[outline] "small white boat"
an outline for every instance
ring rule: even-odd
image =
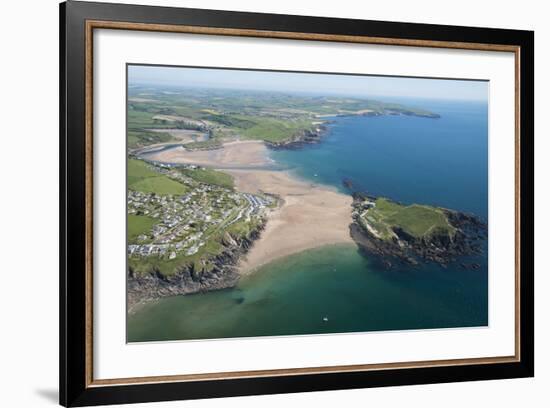
[[[322,320],[324,321],[322,322],[328,322],[328,317],[326,316],[324,316]]]

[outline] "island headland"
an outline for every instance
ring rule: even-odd
[[[128,112],[128,310],[131,314],[139,305],[163,297],[196,293],[234,287],[241,276],[273,260],[319,246],[344,243],[356,244],[367,252],[387,258],[393,257],[414,263],[421,259],[444,263],[456,256],[473,251],[476,247],[465,232],[473,221],[449,210],[438,209],[453,230],[446,235],[435,230],[421,237],[411,234],[405,226],[391,225],[387,228],[388,239],[372,232],[356,215],[366,205],[359,197],[341,193],[336,189],[299,179],[287,171],[275,170],[268,149],[297,149],[322,141],[336,116],[354,116],[403,115],[437,119],[439,115],[428,111],[375,101],[338,98],[310,98],[280,95],[274,100],[271,95],[255,95],[252,104],[235,108],[235,101],[243,102],[230,94],[194,93],[184,107],[176,94],[159,92],[145,99],[135,96],[129,99]]]
[[[443,266],[455,261],[460,257],[468,255],[478,255],[483,253],[482,243],[487,238],[487,225],[474,215],[439,207],[418,204],[404,205],[386,198],[359,193],[354,193],[353,208],[353,221],[350,225],[350,235],[360,248],[367,254],[376,258],[387,268],[391,268],[397,262],[412,265],[429,262],[434,262]],[[478,269],[479,263],[461,263],[463,268]]]

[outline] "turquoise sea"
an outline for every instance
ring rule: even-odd
[[[354,245],[338,245],[306,251],[266,265],[253,274],[242,279],[236,288],[203,294],[166,298],[145,306],[136,313],[128,317],[128,341],[150,341],[371,331],[486,326],[488,322],[488,288],[487,255],[474,258],[482,267],[476,270],[466,270],[454,263],[445,268],[435,265],[403,266],[388,270],[358,252]],[[478,102],[405,100],[397,101],[441,114],[439,120],[407,116],[353,117],[335,117],[322,143],[295,150],[271,151],[272,158],[280,165],[291,170],[299,177],[338,188],[346,194],[351,192],[342,185],[343,179],[351,180],[355,189],[389,197],[404,203],[425,203],[473,213],[487,221],[487,191],[488,141],[487,104]]]

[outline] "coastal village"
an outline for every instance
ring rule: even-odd
[[[456,223],[457,215],[440,208],[423,205],[403,205],[381,197],[353,197],[295,177],[288,171],[278,171],[274,166],[268,151],[299,149],[307,144],[319,144],[328,132],[334,117],[401,115],[437,119],[440,115],[426,110],[368,99],[261,93],[244,94],[233,90],[187,89],[169,90],[135,87],[128,91],[128,182],[127,211],[129,294],[131,304],[147,299],[221,289],[234,286],[240,275],[278,258],[320,246],[338,243],[354,243],[366,251],[385,260],[395,258],[415,264],[424,260],[444,264],[460,254],[474,252],[476,244],[466,239],[454,239],[459,225],[476,224],[463,217]],[[350,190],[349,183],[343,185]]]
[[[239,224],[244,225],[261,222],[266,214],[266,210],[276,204],[276,199],[268,195],[255,195],[237,192],[232,189],[211,184],[199,182],[181,172],[182,168],[188,171],[198,171],[201,167],[184,165],[176,166],[148,163],[149,169],[164,175],[187,187],[188,192],[181,195],[163,195],[151,192],[128,190],[127,207],[128,214],[152,219],[152,226],[128,242],[128,255],[133,258],[156,257],[167,259],[183,258],[195,255],[203,248],[208,248],[209,241],[216,240],[233,225]]]
[[[238,169],[265,165],[265,149],[290,149],[320,142],[333,116],[350,116],[407,115],[434,118],[439,116],[431,112],[378,101],[349,98],[321,97],[290,95],[255,94],[245,97],[236,91],[196,90],[152,90],[135,87],[130,90],[128,103],[128,146],[129,160],[147,164],[147,169],[138,168],[135,175],[129,174],[129,178],[136,181],[128,184],[128,251],[130,271],[139,275],[157,272],[164,276],[175,274],[185,266],[194,270],[210,272],[216,268],[216,259],[229,248],[246,247],[257,238],[267,221],[267,208],[278,206],[278,196],[263,193],[263,189],[252,188],[255,194],[237,191],[231,186],[193,177],[209,171],[213,178],[233,177],[222,169]],[[323,211],[325,236],[338,235],[338,242],[351,240],[346,225],[336,232]],[[367,208],[375,203],[364,203],[363,214],[354,220],[361,222],[376,236],[380,236]],[[232,151],[246,148],[250,149],[244,160],[228,160]],[[142,181],[141,173],[149,173]],[[268,191],[274,192],[271,183]],[[216,170],[217,163],[223,171]],[[385,228],[391,236],[391,229]]]
[[[440,106],[445,115],[422,108],[425,100],[407,99],[407,105],[369,98],[366,89],[340,94],[312,84],[311,93],[296,90],[305,74],[301,73],[286,88],[274,89],[276,73],[265,74],[270,89],[263,89],[244,72],[248,82],[244,87],[206,86],[192,82],[192,71],[182,67],[178,79],[162,84],[133,81],[129,66],[126,105],[126,212],[126,269],[127,341],[132,342],[313,334],[381,330],[399,330],[487,326],[487,223],[477,215],[452,209],[456,206],[483,213],[483,195],[461,183],[467,175],[462,165],[439,177],[435,173],[448,164],[440,160],[426,161],[425,143],[417,143],[416,135],[438,147],[446,161],[453,157],[458,134],[466,136],[465,141],[483,134],[484,105],[475,108],[476,125],[446,134],[446,124],[467,123],[471,117],[462,114],[463,100],[456,107],[460,121],[446,103]],[[441,193],[449,190],[448,179],[455,183],[458,196],[445,200]],[[238,70],[217,70],[207,74],[218,79],[235,74]],[[173,74],[160,75],[165,68],[140,67],[135,70],[157,70],[163,81]],[[429,101],[430,109],[439,109],[439,103]],[[368,81],[355,75],[348,80]],[[468,166],[478,160],[468,157]]]

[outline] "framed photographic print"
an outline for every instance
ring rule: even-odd
[[[521,377],[534,375],[533,314],[533,150],[533,32],[509,30],[94,3],[71,1],[61,4],[60,141],[61,155],[60,404],[77,406]]]

